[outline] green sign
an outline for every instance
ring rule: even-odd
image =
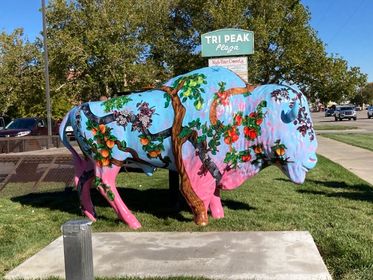
[[[254,50],[254,32],[241,29],[221,29],[206,33],[201,35],[202,53],[203,57],[230,56],[253,54]]]

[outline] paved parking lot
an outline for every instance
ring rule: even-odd
[[[312,119],[315,125],[321,125],[350,126],[354,126],[358,127],[359,130],[364,130],[358,132],[364,132],[373,133],[373,118],[368,120],[367,116],[367,112],[368,111],[364,110],[362,111],[357,111],[357,121],[349,120],[335,121],[334,117],[324,117],[325,113],[323,112],[316,112],[312,113]]]

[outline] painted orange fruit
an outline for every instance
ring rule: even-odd
[[[226,137],[225,139],[224,137],[224,141],[227,145],[231,144],[231,138],[230,137]]]
[[[101,164],[102,166],[106,166],[110,165],[110,160],[107,158],[105,158],[101,160]]]
[[[261,146],[257,146],[254,148],[254,152],[257,154],[261,154],[263,151],[262,147]]]
[[[236,142],[239,138],[240,137],[236,134],[234,134],[231,139],[232,143]]]
[[[95,128],[92,128],[91,131],[93,135],[96,135],[97,131]]]
[[[107,140],[106,142],[106,146],[111,149],[114,147],[115,143],[113,140]]]
[[[160,153],[160,151],[158,150],[155,150],[151,151],[148,153],[151,158],[156,158]]]
[[[275,151],[278,156],[283,156],[285,153],[285,149],[282,147],[279,148],[278,147]]]
[[[243,155],[241,158],[242,161],[245,162],[250,161],[251,160],[251,156],[249,154],[247,155]]]
[[[237,126],[240,126],[242,123],[242,116],[240,115],[236,115],[235,120],[234,120]]]
[[[149,139],[147,138],[140,138],[140,143],[145,146],[146,145],[150,144],[149,143]]]
[[[99,127],[100,132],[103,134],[105,134],[106,130],[106,126],[104,124],[100,124]]]
[[[100,151],[101,156],[105,158],[107,158],[109,155],[109,151],[105,149],[104,149]]]
[[[257,137],[257,133],[256,130],[253,129],[248,127],[245,127],[244,129],[244,133],[248,138],[252,140],[256,138]]]

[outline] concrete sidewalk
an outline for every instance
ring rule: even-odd
[[[130,276],[139,277],[202,276],[212,279],[301,280],[332,280],[311,236],[308,232],[293,232],[157,232],[113,233],[93,233],[93,257],[94,273],[96,277],[109,277]],[[49,276],[64,277],[64,262],[62,236],[6,275],[5,279],[27,279],[44,278]]]
[[[368,150],[349,145],[338,141],[317,135],[318,146],[317,153],[339,164],[351,172],[355,174],[367,182],[373,185],[373,152]]]

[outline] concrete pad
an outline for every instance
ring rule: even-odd
[[[140,277],[153,276],[202,276],[212,279],[252,279],[291,280],[332,279],[323,262],[311,235],[307,232],[201,232],[136,232],[132,233],[93,233],[93,247],[94,269],[95,276],[107,277],[124,276],[136,276]],[[26,279],[41,278],[49,276],[56,276],[64,278],[63,243],[62,236],[6,275],[6,279],[22,278]]]

